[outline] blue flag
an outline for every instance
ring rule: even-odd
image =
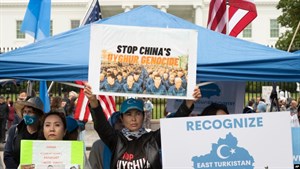
[[[27,33],[33,37],[37,41],[38,41],[47,37],[49,37],[50,33],[50,22],[51,4],[51,0],[30,0],[22,23],[21,31]]]
[[[51,0],[30,0],[23,20],[21,30],[23,32],[25,32],[34,37],[35,40],[38,41],[50,36],[50,24],[51,4]],[[50,100],[48,94],[46,81],[40,81],[40,95],[39,95],[44,104],[44,112],[49,112],[50,110]]]
[[[48,94],[47,88],[47,84],[46,81],[40,81],[39,96],[44,104],[44,112],[47,113],[50,111],[50,100]]]
[[[89,9],[86,14],[84,20],[83,18],[82,25],[84,25],[89,24],[98,20],[102,19],[101,11],[100,6],[98,0],[93,0],[93,1],[90,6]]]

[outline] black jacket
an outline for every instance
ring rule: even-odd
[[[8,105],[4,102],[2,103],[0,103],[0,118],[8,119],[6,118],[8,118],[9,110],[9,109]]]
[[[17,125],[15,125],[10,128],[8,132],[8,136],[7,141],[5,145],[4,152],[4,162],[6,166],[6,169],[17,169],[19,165],[20,161],[20,147],[21,141],[23,138],[24,131],[27,130],[24,120],[23,120]],[[30,138],[26,138],[28,139],[35,140],[37,139],[37,135],[36,133],[36,137]]]
[[[100,105],[96,108],[90,109],[94,124],[94,128],[97,132],[100,137],[103,141],[110,149],[112,153],[111,165],[111,169],[116,169],[117,161],[123,154],[127,148],[128,140],[124,137],[122,133],[113,129],[106,119],[106,118]],[[146,160],[148,160],[150,164],[152,169],[162,169],[160,149],[161,149],[161,144],[160,129],[142,135],[139,139],[141,150],[143,152],[145,152]],[[190,110],[185,104],[185,101],[176,112],[174,117],[184,117],[189,115],[192,111],[194,106],[192,106]]]

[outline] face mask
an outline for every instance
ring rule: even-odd
[[[31,116],[26,114],[26,115],[23,116],[24,121],[26,125],[31,125],[35,123],[37,119],[37,117],[35,116]]]

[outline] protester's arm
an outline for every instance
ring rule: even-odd
[[[184,100],[183,102],[177,111],[172,117],[185,117],[189,115],[192,111],[194,107],[194,103],[200,99],[201,97],[201,92],[199,88],[197,86],[194,90],[193,95],[194,99],[192,100]],[[161,141],[160,130],[159,128],[156,132],[155,130],[154,136],[159,146],[161,146]]]
[[[91,86],[90,85],[86,83],[85,86],[84,92],[90,103],[89,106],[91,114],[94,124],[94,128],[100,137],[103,141],[108,147],[113,148],[116,144],[117,141],[116,132],[107,120],[102,108],[100,105],[99,101],[97,100],[96,95],[93,95],[91,90]]]
[[[13,142],[13,140],[15,132],[17,126],[13,126],[9,129],[8,134],[7,141],[5,145],[4,152],[4,162],[6,166],[7,169],[14,169],[18,167],[18,166],[14,158],[13,145],[14,147]]]

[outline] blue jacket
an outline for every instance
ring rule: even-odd
[[[168,80],[169,81],[165,81],[164,84],[167,90],[172,86],[174,86],[174,83],[172,83]]]
[[[105,90],[104,88],[104,91],[111,92],[121,92],[122,90],[121,86],[117,83],[113,83],[115,84],[111,86],[110,84],[106,83],[104,86]]]
[[[126,93],[142,93],[142,91],[141,87],[139,87],[135,82],[132,87],[133,88],[129,88],[128,85],[129,84],[124,84],[123,87],[123,92]]]
[[[182,87],[181,86],[178,90],[175,86],[171,86],[168,91],[168,94],[174,96],[186,96],[186,90]]]
[[[126,82],[123,78],[120,83],[117,79],[116,79],[115,83],[120,84],[118,85],[123,86]]]
[[[151,94],[162,95],[166,95],[167,93],[166,87],[165,86],[161,84],[157,89],[153,83],[152,85],[147,88],[146,89],[147,94]]]
[[[100,81],[99,88],[100,91],[103,91],[105,89],[105,85],[107,82],[105,78],[103,81]]]

